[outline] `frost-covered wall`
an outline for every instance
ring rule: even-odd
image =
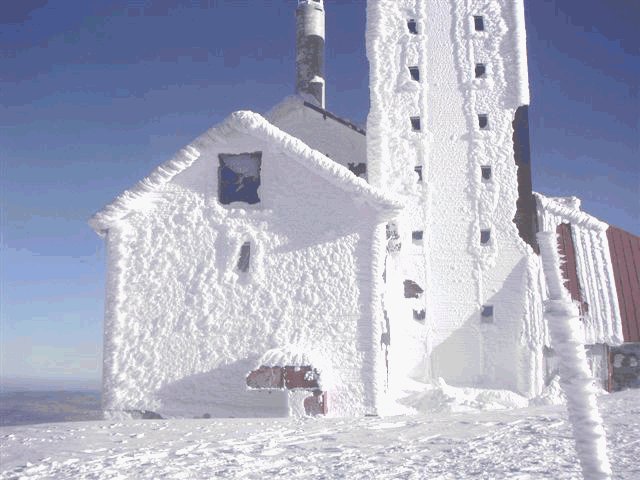
[[[399,223],[402,251],[390,255],[395,278],[388,277],[385,305],[391,314],[390,365],[394,363],[394,345],[403,350],[410,343],[409,352],[422,348],[422,357],[430,357],[427,365],[412,354],[412,368],[405,362],[400,369],[413,378],[426,375],[439,376],[454,384],[506,388],[532,395],[542,387],[542,354],[544,327],[541,313],[540,264],[531,248],[520,239],[514,221],[518,196],[517,169],[514,161],[513,120],[517,107],[528,103],[524,20],[521,0],[382,0],[368,3],[367,51],[370,63],[371,109],[367,125],[369,177],[372,184],[403,196],[409,206]],[[411,275],[425,290],[420,299],[404,299],[398,292],[398,281]],[[415,302],[421,302],[426,314],[421,331],[409,312],[421,306]],[[424,232],[421,244],[412,242],[415,230]],[[406,332],[405,344],[397,345],[398,332]],[[476,29],[476,17],[482,17],[482,28]]]
[[[570,224],[575,252],[577,277],[583,300],[588,304],[588,311],[583,313],[581,324],[584,330],[585,342],[589,344],[605,343],[615,345],[623,342],[622,325],[608,239],[606,233],[608,225],[594,217],[585,213],[580,210],[580,200],[575,197],[548,197],[536,193],[538,208],[538,220],[541,231],[555,232],[559,224]]]
[[[247,391],[245,377],[268,350],[301,344],[323,358],[333,380],[329,389],[330,413],[340,416],[375,412],[375,379],[379,339],[373,319],[380,316],[376,290],[374,242],[374,230],[401,206],[298,140],[288,136],[257,115],[245,112],[235,115],[223,125],[204,134],[173,159],[98,214],[90,222],[97,231],[106,235],[108,254],[107,307],[105,325],[104,407],[110,411],[147,410],[170,416],[255,416],[288,414],[287,398],[284,392]],[[222,205],[218,200],[218,155],[262,151],[260,202],[255,205],[236,203]],[[245,241],[251,244],[250,268],[246,273],[238,270],[240,250]]]

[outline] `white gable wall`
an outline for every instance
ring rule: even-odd
[[[196,416],[279,415],[287,413],[286,400],[281,392],[269,393],[245,390],[245,377],[265,351],[292,343],[307,345],[328,359],[333,368],[334,385],[329,390],[330,413],[340,415],[360,414],[374,410],[374,372],[372,320],[372,237],[378,219],[374,209],[285,156],[279,147],[233,131],[223,139],[194,145],[201,152],[198,160],[155,193],[156,207],[129,214],[109,227],[107,238],[109,256],[105,337],[104,403],[106,410],[150,410],[165,415]],[[218,203],[218,154],[262,151],[261,204],[223,206]],[[245,275],[235,269],[241,244],[251,240],[251,269]]]

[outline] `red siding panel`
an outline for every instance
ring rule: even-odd
[[[565,280],[564,284],[570,293],[572,299],[582,304],[583,301],[577,273],[576,257],[570,224],[559,224],[556,230],[558,237],[559,254],[561,255],[561,269]]]
[[[618,297],[624,338],[625,342],[640,342],[640,238],[616,227],[611,226],[607,231],[614,275]]]
[[[632,300],[635,322],[632,321],[630,325],[630,336],[637,339],[635,340],[640,342],[640,280],[638,273],[640,266],[635,260],[636,255],[634,255],[635,243],[631,234],[622,235],[623,241],[623,245],[627,268],[629,272],[630,289],[632,293]]]
[[[627,321],[625,297],[623,293],[623,284],[622,273],[624,270],[624,262],[620,255],[616,254],[619,250],[617,243],[618,234],[610,227],[608,228],[607,233],[609,244],[610,255],[612,260],[612,265],[618,300],[618,304],[621,316],[621,323],[624,339],[630,338],[629,325]]]

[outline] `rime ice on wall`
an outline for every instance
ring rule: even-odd
[[[583,299],[588,305],[588,310],[583,314],[583,324],[586,344],[604,343],[618,344],[623,342],[621,321],[607,235],[607,224],[580,210],[580,201],[575,197],[554,198],[536,194],[538,205],[540,231],[555,232],[558,225],[563,223],[570,224],[576,259],[576,272]]]
[[[374,231],[400,208],[399,204],[316,151],[269,124],[257,114],[242,112],[234,114],[224,124],[205,133],[174,159],[166,163],[91,219],[92,226],[107,237],[108,269],[105,334],[104,407],[111,411],[149,410],[168,416],[239,416],[286,415],[289,410],[284,392],[246,391],[245,377],[267,351],[293,344],[311,345],[329,363],[320,367],[335,377],[330,393],[332,415],[352,415],[375,411],[375,378],[379,334],[372,322],[381,316],[376,284],[380,282],[373,251]],[[219,154],[234,154],[262,151],[258,205],[218,202]],[[250,263],[246,271],[238,270],[238,257],[247,242],[251,247]]]
[[[371,109],[367,125],[367,146],[370,182],[403,197],[408,205],[398,225],[402,251],[389,256],[385,305],[391,315],[390,371],[394,370],[394,349],[413,352],[400,368],[414,378],[430,374],[444,377],[449,383],[511,389],[531,395],[541,388],[544,327],[540,313],[540,266],[531,248],[522,241],[513,222],[518,195],[517,170],[514,160],[512,123],[516,109],[528,101],[524,23],[521,0],[453,1],[383,0],[368,3],[367,53],[370,61]],[[414,298],[408,301],[400,297],[398,283],[408,276],[415,276],[424,287],[421,307],[425,316],[422,330],[415,332],[417,325],[408,313],[416,307]],[[413,231],[423,231],[423,243],[416,249],[411,237]],[[493,307],[490,321],[480,317],[483,306]],[[482,16],[484,30],[476,31],[473,16]],[[405,333],[405,343],[398,345],[398,332]],[[431,362],[419,362],[419,349]],[[422,181],[415,172],[419,167]]]

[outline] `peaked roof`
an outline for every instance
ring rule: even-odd
[[[248,134],[258,139],[277,145],[286,156],[353,196],[369,204],[389,218],[403,208],[403,204],[397,199],[371,186],[364,180],[354,175],[346,168],[333,161],[318,151],[313,149],[300,140],[279,129],[259,114],[249,111],[239,111],[231,114],[223,122],[207,131],[181,150],[171,159],[157,167],[151,174],[120,195],[116,199],[90,218],[89,224],[99,235],[103,235],[113,224],[131,212],[146,209],[152,207],[156,191],[194,163],[201,155],[200,151],[217,142],[233,131]]]

